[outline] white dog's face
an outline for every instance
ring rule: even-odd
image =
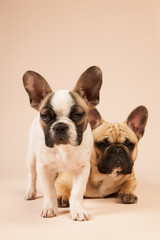
[[[82,141],[83,133],[87,127],[88,121],[87,115],[88,113],[88,107],[84,100],[80,99],[79,95],[73,92],[65,90],[60,90],[53,93],[48,96],[44,103],[42,102],[40,109],[40,120],[42,128],[44,132],[46,146],[50,147],[54,147],[54,145],[65,144],[70,144],[74,146],[80,145]]]
[[[70,144],[74,146],[80,145],[82,141],[84,131],[86,130],[88,122],[88,114],[89,108],[94,106],[98,104],[99,100],[99,92],[101,87],[102,81],[102,75],[101,70],[97,67],[89,67],[80,77],[73,91],[63,90],[52,92],[51,88],[43,77],[37,73],[29,71],[24,74],[23,80],[24,86],[29,96],[30,102],[32,107],[38,110],[40,114],[40,123],[44,133],[45,142],[46,146],[52,148],[56,145],[65,144]]]

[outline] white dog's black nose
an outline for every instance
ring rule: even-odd
[[[56,133],[57,134],[65,134],[67,132],[68,128],[67,124],[63,123],[57,123],[53,128],[53,129]]]

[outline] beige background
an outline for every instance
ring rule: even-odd
[[[151,0],[117,1],[88,0],[84,1],[64,0],[60,1],[56,0],[0,0],[0,54],[1,68],[0,73],[1,93],[0,98],[1,120],[0,128],[1,136],[0,185],[1,190],[0,201],[0,233],[1,239],[43,239],[48,237],[58,239],[66,238],[77,239],[108,239],[152,239],[160,239],[160,173],[159,143],[160,129],[159,125],[160,113],[159,109],[160,101],[160,1]],[[46,78],[54,90],[63,88],[72,89],[81,73],[91,65],[98,65],[103,71],[103,84],[101,92],[101,101],[98,107],[104,119],[108,121],[123,121],[134,108],[142,104],[149,109],[149,118],[144,138],[140,141],[138,158],[135,165],[135,169],[138,182],[136,192],[139,198],[138,204],[132,205],[120,205],[115,198],[84,201],[93,219],[86,223],[72,222],[67,209],[62,209],[57,217],[52,219],[40,219],[40,210],[43,200],[42,198],[26,203],[23,198],[27,180],[27,176],[25,164],[25,157],[27,145],[28,129],[36,112],[30,108],[27,94],[22,87],[22,75],[28,69],[37,71]]]

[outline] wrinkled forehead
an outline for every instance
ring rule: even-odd
[[[62,116],[68,116],[71,110],[72,106],[76,105],[75,104],[75,102],[73,98],[70,93],[70,91],[66,90],[59,90],[54,93],[50,99],[50,106],[53,108],[57,115]]]
[[[118,142],[120,143],[122,143],[127,139],[125,138],[132,139],[133,142],[137,142],[137,138],[133,131],[126,125],[128,124],[122,123],[123,124],[117,123],[111,123],[105,122],[92,133],[94,133],[94,137],[95,139],[100,141],[101,140],[105,137],[106,138],[112,143]]]

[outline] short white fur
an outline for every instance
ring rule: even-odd
[[[58,90],[60,91],[56,91],[51,100],[51,105],[52,105],[57,116],[58,120],[63,116],[64,118],[64,116],[68,117],[72,106],[75,104],[73,99],[70,94],[68,90]]]

